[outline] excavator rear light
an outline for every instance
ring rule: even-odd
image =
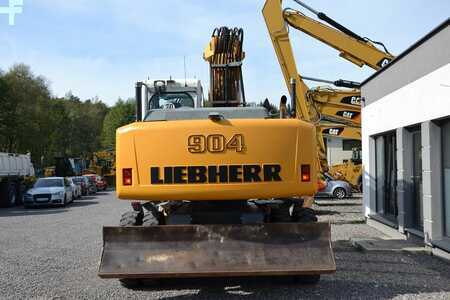
[[[309,182],[311,180],[310,169],[310,165],[301,165],[301,181],[304,182]]]
[[[126,186],[131,186],[132,184],[132,169],[130,168],[126,168],[128,169],[123,169],[122,173],[123,185]]]

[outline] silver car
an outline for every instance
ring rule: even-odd
[[[352,189],[349,183],[345,181],[337,180],[336,180],[328,174],[324,174],[325,180],[325,184],[326,184],[325,188],[319,191],[316,195],[318,197],[331,197],[339,199],[343,199],[347,197],[351,197],[352,195]]]
[[[73,177],[70,177],[66,179],[69,181],[72,188],[73,196],[74,199],[78,199],[81,198],[82,194],[82,190],[81,185],[77,184],[74,180]]]
[[[62,177],[49,177],[47,178],[41,178],[37,180],[32,189],[28,190],[25,194],[23,198],[24,206],[26,207],[48,205],[65,205],[68,203],[73,202],[73,194],[72,187],[69,181]]]

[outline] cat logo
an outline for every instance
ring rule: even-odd
[[[353,111],[340,111],[336,113],[336,115],[347,119],[354,119],[361,114],[359,113],[361,112]]]
[[[324,134],[335,136],[339,136],[342,132],[345,129],[341,128],[328,128],[326,129],[325,129],[321,132]]]

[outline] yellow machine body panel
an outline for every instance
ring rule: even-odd
[[[316,191],[316,178],[317,170],[315,162],[316,156],[315,128],[312,124],[296,119],[223,119],[219,121],[202,119],[148,122],[137,122],[118,129],[116,139],[117,195],[121,199],[156,201],[181,200],[236,200],[299,196],[313,196]],[[123,169],[131,169],[132,179],[130,185],[124,185]],[[301,171],[309,168],[308,177]]]

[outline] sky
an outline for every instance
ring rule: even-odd
[[[245,33],[244,48],[246,55],[243,72],[247,102],[258,102],[266,98],[278,105],[280,95],[288,94],[261,12],[265,0],[93,0],[23,0],[23,12],[15,17],[15,26],[8,25],[8,15],[0,14],[0,70],[7,71],[14,63],[24,63],[30,66],[34,73],[46,77],[53,95],[62,97],[69,91],[82,99],[97,97],[109,105],[113,105],[118,98],[128,98],[134,96],[134,82],[151,78],[163,79],[184,77],[183,60],[186,56],[187,77],[200,79],[206,92],[209,86],[208,65],[201,57],[215,26],[243,27]],[[357,0],[304,0],[308,5],[326,14],[362,36],[383,42],[392,54],[399,54],[449,17],[450,0]],[[300,75],[332,80],[343,79],[362,81],[375,71],[368,68],[360,68],[339,57],[337,51],[291,28],[290,33]],[[303,10],[293,0],[284,0],[283,6]],[[9,0],[0,0],[0,7],[7,6]]]

